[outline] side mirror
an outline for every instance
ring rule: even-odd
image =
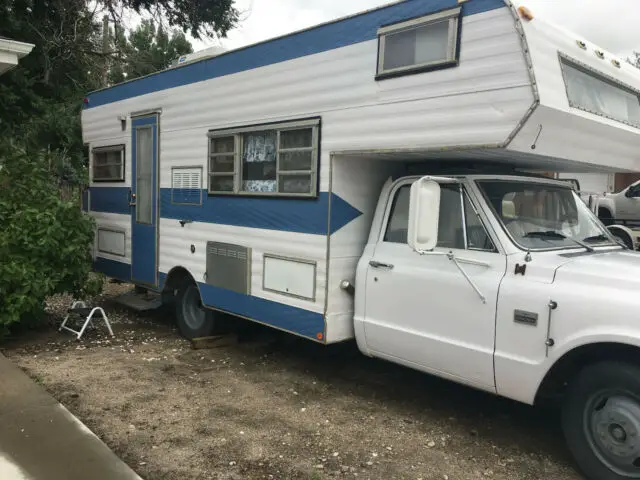
[[[631,188],[628,188],[625,192],[625,197],[630,198],[632,198],[634,196]]]
[[[411,248],[416,251],[429,251],[434,249],[437,243],[440,206],[440,185],[430,177],[423,177],[412,185],[410,193],[408,236],[408,243]]]

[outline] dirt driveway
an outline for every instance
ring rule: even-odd
[[[145,479],[323,479],[328,478],[441,480],[492,479],[517,480],[580,478],[572,468],[555,416],[390,364],[362,357],[353,344],[328,348],[257,327],[247,330],[236,344],[207,350],[194,350],[178,336],[169,319],[158,314],[138,317],[114,305],[110,298],[123,287],[111,285],[100,301],[111,315],[117,338],[108,341],[100,329],[92,330],[80,344],[51,329],[16,339],[1,347],[4,353],[44,386],[84,422]]]

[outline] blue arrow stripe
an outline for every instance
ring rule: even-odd
[[[322,235],[326,235],[328,227],[329,198],[331,198],[331,235],[362,214],[360,211],[333,193],[321,192],[317,199],[306,199],[226,196],[209,196],[204,189],[202,193],[202,205],[187,205],[171,203],[172,193],[171,188],[162,188],[160,212],[162,218],[264,229]],[[130,214],[128,203],[128,187],[91,187],[91,211],[124,214]]]

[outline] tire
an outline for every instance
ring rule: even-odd
[[[188,283],[179,289],[176,299],[176,319],[178,328],[181,334],[188,339],[211,336],[217,332],[215,317],[215,313],[211,310],[204,308],[201,301],[200,292],[194,283]]]
[[[618,362],[603,362],[586,367],[570,382],[563,407],[562,418],[563,429],[568,446],[585,478],[592,480],[621,480],[640,479],[640,367],[633,364]]]
[[[607,208],[600,208],[598,212],[598,216],[601,221],[605,226],[609,226],[614,225],[615,221],[612,215]]]

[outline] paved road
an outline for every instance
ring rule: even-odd
[[[141,480],[139,476],[124,463],[99,439],[42,388],[36,384],[15,365],[0,353],[0,440],[0,479],[5,480],[97,480]]]

